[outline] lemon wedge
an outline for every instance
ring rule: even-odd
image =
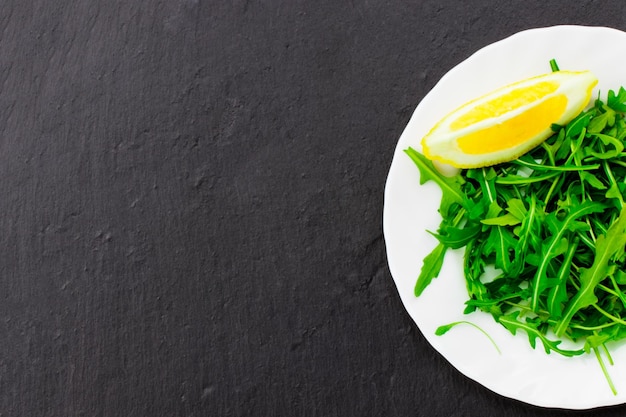
[[[430,159],[442,162],[458,168],[474,168],[492,165],[513,160],[534,148],[553,134],[551,124],[564,125],[577,116],[588,104],[594,87],[598,80],[590,71],[557,71],[551,73],[526,79],[503,87],[465,104],[447,115],[433,127],[421,142],[424,155]]]

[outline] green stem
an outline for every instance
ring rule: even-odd
[[[617,391],[603,361],[599,351],[597,347],[593,347],[593,350],[602,370],[603,373],[611,390],[614,395],[617,395]]]
[[[555,72],[560,71],[559,67],[555,59],[551,59],[550,61],[550,65],[552,72]]]
[[[435,334],[440,336],[444,334],[453,327],[454,327],[460,324],[466,324],[471,326],[478,330],[488,338],[499,354],[501,354],[501,351],[495,342],[489,334],[479,326],[469,321],[459,321],[451,323],[441,326],[436,330]]]

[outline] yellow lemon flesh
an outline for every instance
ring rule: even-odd
[[[597,83],[597,78],[589,71],[574,72],[568,71],[559,71],[531,78],[508,85],[467,103],[452,112],[439,121],[422,140],[423,153],[430,159],[439,161],[460,168],[474,168],[492,165],[513,160],[537,146],[553,134],[551,124],[564,125],[577,116],[588,104],[594,87]]]

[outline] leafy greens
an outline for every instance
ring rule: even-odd
[[[596,99],[592,106],[565,126],[553,125],[553,135],[540,146],[513,161],[485,168],[463,170],[452,176],[442,175],[425,156],[410,147],[405,151],[419,169],[421,183],[434,180],[443,192],[439,210],[442,220],[438,230],[431,233],[439,243],[425,259],[415,287],[415,295],[420,296],[432,280],[439,275],[447,249],[465,248],[463,268],[469,297],[464,313],[480,310],[488,313],[513,334],[522,329],[528,336],[531,347],[539,339],[547,353],[554,352],[567,356],[575,356],[594,351],[611,388],[615,392],[600,354],[601,348],[612,362],[605,344],[626,338],[626,206],[623,199],[626,194],[626,89],[622,87],[617,93],[609,90],[606,102]],[[578,342],[580,349],[564,349],[559,346],[563,340]],[[498,272],[496,278],[484,279],[487,266],[494,266]]]

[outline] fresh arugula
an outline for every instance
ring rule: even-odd
[[[626,89],[609,91],[605,102],[597,98],[592,106],[565,126],[553,125],[554,134],[540,146],[513,161],[486,168],[462,170],[454,176],[443,176],[425,156],[410,147],[406,152],[419,169],[421,184],[433,180],[443,191],[439,210],[442,220],[439,229],[431,232],[439,243],[425,259],[415,287],[415,295],[419,297],[441,270],[447,249],[466,248],[463,267],[468,294],[465,313],[481,310],[488,313],[513,334],[520,330],[526,333],[533,349],[538,339],[546,351],[571,356],[594,352],[611,387],[615,391],[601,356],[602,351],[613,363],[606,345],[626,338],[626,161]],[[580,349],[562,349],[559,344],[566,339],[579,344]],[[438,334],[442,334],[458,323],[439,327]],[[496,269],[496,276],[486,279],[485,270]],[[557,62],[551,62],[552,68],[558,70]]]

